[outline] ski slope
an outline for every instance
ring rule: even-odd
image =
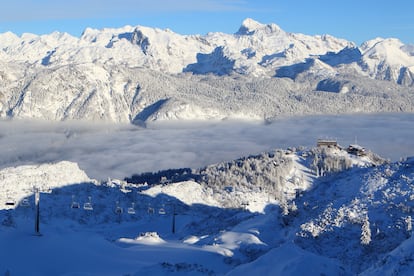
[[[370,153],[359,157],[339,148],[313,148],[294,150],[277,150],[282,154],[259,155],[234,161],[248,172],[246,165],[255,162],[283,163],[284,170],[275,169],[283,180],[277,194],[262,188],[256,180],[225,190],[210,182],[189,180],[181,182],[151,185],[144,183],[130,183],[114,179],[99,181],[91,179],[72,161],[1,169],[0,174],[3,180],[22,175],[17,181],[2,182],[2,190],[8,190],[16,205],[6,205],[2,197],[0,236],[2,243],[0,251],[0,272],[21,275],[141,275],[145,273],[156,275],[254,275],[258,273],[295,275],[305,272],[310,275],[354,274],[358,273],[373,274],[390,272],[409,273],[412,264],[405,250],[409,250],[411,238],[411,203],[414,174],[412,158],[399,162],[390,163]],[[30,206],[19,204],[22,190],[30,190],[34,181],[45,183],[46,190],[40,194],[40,236],[34,234],[34,203],[32,194],[27,196]],[[214,175],[214,168],[222,170],[220,164],[210,164],[208,171],[200,170],[202,174]],[[224,173],[231,181],[234,170],[230,168]],[[407,265],[392,261],[402,255]],[[54,183],[50,180],[54,172],[59,175]],[[348,160],[346,167],[341,167],[340,160]],[[85,203],[91,203],[92,209],[85,209]],[[79,202],[79,208],[72,208],[75,202]],[[270,178],[273,172],[262,173]],[[301,177],[301,182],[291,180]],[[233,202],[233,207],[229,208],[229,201]]]

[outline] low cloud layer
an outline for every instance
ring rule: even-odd
[[[355,142],[391,160],[397,160],[401,157],[414,156],[414,130],[412,126],[414,114],[376,114],[371,115],[325,116],[314,116],[282,119],[266,125],[254,123],[228,122],[190,124],[191,123],[174,123],[151,125],[145,129],[129,125],[86,124],[68,123],[0,122],[0,168],[26,164],[35,164],[68,160],[76,162],[90,177],[103,180],[108,177],[121,178],[137,173],[173,168],[189,167],[196,168],[222,161],[229,161],[236,158],[265,151],[292,146],[302,146],[311,147],[315,145],[318,138],[336,138],[340,144],[345,146]]]

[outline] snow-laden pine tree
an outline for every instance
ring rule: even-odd
[[[362,224],[361,235],[361,236],[360,240],[362,245],[366,245],[370,244],[371,240],[371,233],[369,220],[368,215],[366,215]]]

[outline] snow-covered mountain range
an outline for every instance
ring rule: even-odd
[[[414,263],[412,256],[413,249],[412,226],[414,163],[412,158],[393,163],[388,162],[357,145],[343,148],[329,141],[321,141],[320,146],[312,149],[300,148],[280,149],[212,165],[196,170],[184,170],[168,175],[170,171],[159,172],[156,183],[133,183],[120,180],[97,181],[90,179],[75,163],[67,162],[0,169],[0,203],[0,237],[2,244],[0,251],[0,271],[11,274],[50,275],[140,275],[147,272],[153,275],[256,275],[260,272],[269,275],[322,275],[373,275],[384,274],[411,275]],[[41,237],[32,235],[35,215],[33,185],[41,189],[40,220]]]
[[[181,35],[171,31],[140,26],[98,30],[87,28],[79,39],[63,32],[44,35],[23,34],[20,38],[12,33],[0,33],[0,118],[36,118],[50,120],[102,120],[116,122],[140,122],[176,119],[213,119],[236,118],[261,120],[273,118],[281,114],[300,114],[390,111],[413,111],[414,57],[414,45],[404,45],[400,40],[379,38],[368,41],[357,47],[354,43],[327,35],[312,36],[285,32],[275,24],[263,24],[247,18],[235,34],[211,33],[204,35]],[[336,92],[321,94],[316,91]]]

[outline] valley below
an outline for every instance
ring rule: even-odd
[[[303,146],[312,147],[316,145],[317,139],[334,139],[344,146],[357,142],[391,161],[397,161],[402,158],[414,155],[413,127],[414,115],[410,113],[380,113],[376,114],[324,115],[285,117],[266,124],[262,122],[229,120],[219,121],[190,121],[152,123],[145,128],[128,124],[116,124],[97,122],[90,123],[78,122],[6,121],[0,122],[0,145],[3,150],[0,168],[12,166],[69,160],[75,162],[93,178],[104,180],[108,177],[123,178],[136,173],[150,172],[172,168],[197,168],[223,161],[230,160],[251,154],[255,154],[272,149]]]

